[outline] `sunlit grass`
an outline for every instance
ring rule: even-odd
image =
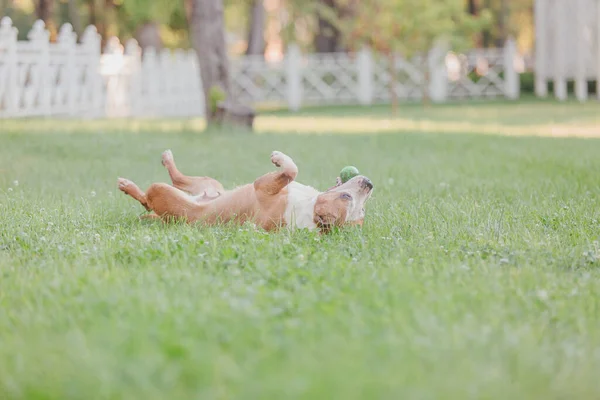
[[[583,104],[572,102],[563,103],[530,101],[529,102],[505,103],[493,102],[422,106],[415,104],[404,104],[400,106],[396,115],[392,114],[389,106],[358,107],[354,106],[327,108],[308,107],[300,112],[291,114],[285,111],[260,111],[255,121],[255,127],[258,132],[283,133],[310,133],[363,134],[416,132],[429,133],[476,133],[518,136],[591,137],[600,137],[600,104],[593,101]],[[1,120],[1,132],[32,132],[47,133],[60,132],[95,133],[128,132],[132,133],[153,132],[173,133],[180,132],[202,132],[206,126],[202,119],[147,119],[75,120],[36,119],[32,120]]]
[[[340,110],[304,112],[293,116],[276,113],[259,117],[258,129],[297,132],[302,119],[329,120],[330,133],[338,133],[368,119],[363,136],[229,133],[198,134],[199,126],[181,121],[9,121],[10,131],[0,136],[0,399],[25,399],[234,399],[593,399],[599,397],[600,343],[600,188],[598,184],[600,140],[481,135],[476,125],[526,126],[526,121],[511,117],[465,118],[474,133],[456,134],[442,128],[462,123],[444,107],[423,110],[412,106],[395,119],[377,114],[344,116]],[[268,156],[274,148],[290,154],[300,167],[299,182],[329,188],[343,165],[354,164],[376,184],[363,230],[350,230],[323,237],[305,232],[267,234],[248,226],[204,227],[141,222],[142,207],[116,190],[116,176],[126,176],[144,187],[155,181],[168,181],[159,154],[170,147],[184,173],[212,175],[231,188],[272,169]],[[592,113],[572,106],[572,117],[547,106],[558,124],[590,124]],[[386,119],[404,134],[371,135]],[[549,125],[538,110],[530,125]],[[326,128],[312,123],[301,129],[322,132]],[[486,105],[465,108],[492,112]],[[420,129],[418,119],[431,124]]]

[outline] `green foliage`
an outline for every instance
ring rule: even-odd
[[[470,134],[291,135],[301,122],[339,118],[330,132],[361,117],[371,123],[391,118],[383,107],[321,109],[279,116],[288,135],[199,135],[184,131],[164,135],[161,121],[5,121],[0,136],[0,398],[8,399],[187,399],[191,398],[272,399],[599,399],[598,372],[600,270],[598,180],[600,141],[592,139],[520,138]],[[298,162],[301,182],[323,188],[331,186],[339,169],[351,161],[373,180],[375,188],[362,230],[348,230],[326,236],[303,232],[266,234],[249,226],[204,227],[140,222],[141,206],[116,190],[116,177],[124,174],[145,189],[150,183],[169,179],[160,162],[160,152],[171,147],[182,172],[216,177],[229,187],[252,181],[257,175],[273,170],[268,158],[272,149],[284,150]],[[402,109],[402,120],[433,119],[446,126],[456,121],[482,127],[489,123],[524,124],[564,120],[574,127],[582,111],[598,120],[597,105],[539,103],[489,104]],[[143,137],[120,126],[108,130],[107,124],[147,124]],[[82,131],[64,133],[71,124],[82,124]],[[45,125],[38,134],[31,133],[38,124]],[[14,133],[17,123],[26,128]]]
[[[123,0],[120,4],[118,8],[120,22],[126,26],[131,33],[142,24],[153,21],[163,24],[167,24],[174,21],[177,25],[181,26],[181,18],[185,18],[185,13],[183,9],[183,1],[165,0]]]
[[[219,86],[213,86],[209,91],[210,110],[213,114],[217,111],[217,107],[219,103],[225,101],[226,97],[226,94],[224,90]]]
[[[350,32],[349,36],[353,41],[366,42],[381,51],[392,51],[399,52],[408,57],[427,51],[438,41],[444,41],[452,48],[459,48],[466,45],[473,34],[481,30],[489,21],[489,13],[484,11],[480,16],[474,17],[466,13],[463,0],[374,0],[370,2],[360,3],[359,20],[356,24],[350,22],[346,23],[346,30]]]

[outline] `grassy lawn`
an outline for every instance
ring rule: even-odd
[[[559,104],[552,102],[526,99],[517,104],[497,101],[483,102],[468,102],[424,107],[419,103],[400,105],[396,115],[392,115],[389,105],[377,105],[370,107],[308,107],[292,115],[287,110],[261,110],[255,122],[258,133],[350,134],[393,133],[448,133],[497,134],[515,136],[594,137],[600,137],[600,105],[594,101],[582,104],[572,101]],[[3,121],[0,134],[8,132],[64,133],[147,132],[157,133],[190,132],[201,132],[204,128],[203,120],[110,120],[89,122],[84,120],[66,120],[58,122],[51,120],[36,119]]]
[[[534,103],[430,107],[407,106],[393,119],[384,108],[307,110],[293,116],[273,111],[256,120],[262,134],[199,134],[197,122],[166,121],[152,122],[1,121],[0,155],[0,398],[5,399],[437,399],[591,399],[600,397],[600,206],[600,139],[486,135],[486,126],[542,129],[552,123],[577,129],[598,123],[598,105]],[[116,176],[128,177],[143,187],[168,178],[160,163],[160,153],[171,147],[183,172],[212,175],[228,186],[244,183],[271,169],[269,155],[274,148],[292,155],[300,169],[298,181],[322,188],[330,187],[342,165],[354,164],[374,181],[375,190],[362,231],[351,230],[324,237],[305,232],[266,234],[249,226],[209,228],[138,221],[142,207],[116,190]],[[389,134],[377,135],[367,122],[362,132],[356,132],[355,120],[390,123]],[[475,128],[460,134],[443,128],[465,121]],[[403,121],[432,123],[404,129]],[[309,135],[311,129],[318,133],[356,133],[352,135]],[[328,131],[314,121],[327,120]],[[279,133],[301,131],[303,135]]]

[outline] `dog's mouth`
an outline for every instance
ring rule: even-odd
[[[357,185],[359,190],[368,193],[372,191],[374,187],[372,181],[368,178],[364,176],[358,176],[351,179],[344,183],[342,183],[339,177],[335,185],[326,190],[329,191],[342,188],[343,187],[350,189],[353,187],[356,189]]]
[[[321,218],[317,218],[316,223],[318,229],[321,234],[327,234],[331,232],[336,226],[334,223],[329,223],[325,221]]]

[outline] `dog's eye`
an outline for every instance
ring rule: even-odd
[[[340,196],[341,199],[345,200],[350,201],[352,200],[352,196],[350,194],[346,193],[342,193]]]

